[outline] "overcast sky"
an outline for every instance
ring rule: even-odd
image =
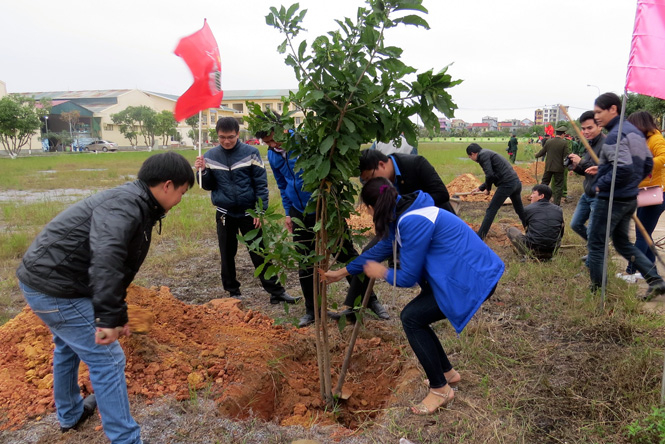
[[[224,90],[297,88],[295,76],[275,49],[283,39],[277,30],[264,24],[270,6],[291,5],[291,1],[281,3],[277,0],[193,0],[177,2],[144,0],[116,0],[105,2],[82,0],[4,1],[0,15],[0,79],[6,83],[8,92],[108,89],[138,89],[180,95],[191,85],[192,77],[184,62],[172,53],[180,39],[200,29],[206,17],[218,43],[222,60],[222,86]],[[430,30],[412,27],[393,28],[388,36],[388,43],[404,48],[403,61],[422,71],[434,68],[435,72],[451,62],[450,74],[465,81],[450,91],[459,108],[454,115],[469,122],[479,122],[486,114],[503,119],[532,119],[535,108],[561,103],[570,106],[573,118],[590,108],[599,91],[621,93],[624,86],[637,0],[559,0],[555,2],[536,0],[424,0]],[[365,3],[361,0],[300,0],[300,6],[309,10],[303,26],[310,31],[304,35],[310,43],[315,37],[336,28],[335,18],[354,17],[357,7]]]

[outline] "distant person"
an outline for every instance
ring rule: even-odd
[[[137,180],[115,188],[97,193],[71,206],[49,222],[25,253],[16,273],[25,299],[34,312],[51,330],[55,347],[53,358],[53,394],[58,421],[62,432],[78,428],[91,416],[98,405],[105,434],[112,443],[141,444],[140,427],[131,416],[126,384],[124,353],[117,340],[119,336],[129,336],[127,308],[125,300],[127,288],[139,270],[149,250],[153,228],[157,223],[161,233],[161,220],[181,199],[194,182],[194,174],[188,161],[179,154],[170,152],[150,156],[139,170]],[[94,394],[82,400],[78,380],[79,362],[87,363]]]
[[[507,153],[509,154],[510,160],[513,164],[515,164],[517,155],[518,147],[518,141],[515,135],[513,134],[512,134],[508,143]]]
[[[260,199],[264,210],[268,208],[268,185],[266,171],[258,149],[238,141],[239,127],[238,121],[232,117],[225,117],[218,120],[216,128],[220,144],[196,159],[195,167],[202,170],[201,183],[203,189],[210,190],[212,203],[217,207],[216,211],[217,233],[221,258],[221,276],[223,287],[233,297],[241,296],[240,283],[237,279],[235,261],[238,245],[237,236],[239,232],[244,235],[253,230],[258,229],[257,237],[262,237],[260,226],[260,219],[252,217],[247,210],[254,210]],[[270,304],[277,304],[284,302],[292,304],[299,300],[288,295],[276,276],[266,279],[265,274],[270,265],[266,265],[259,276],[262,286],[270,295]],[[263,264],[265,259],[250,249],[249,254],[255,269]]]
[[[417,146],[411,146],[406,140],[405,135],[400,135],[401,146],[397,147],[393,140],[386,143],[377,141],[375,141],[369,149],[372,150],[377,150],[381,152],[386,155],[396,154],[412,154],[417,155],[418,151]]]
[[[597,165],[589,153],[585,152],[582,158],[577,154],[569,154],[568,157],[576,174],[584,176],[583,187],[585,192],[581,195],[574,212],[570,225],[574,232],[587,241],[591,230],[591,225],[585,226],[586,222],[591,220],[591,216],[596,206],[595,177],[597,173],[597,169],[589,169]],[[606,136],[601,132],[601,127],[596,124],[593,111],[586,111],[579,118],[582,133],[589,143],[595,154],[599,157]]]
[[[661,134],[653,116],[648,111],[640,111],[632,114],[626,119],[631,123],[646,137],[647,146],[653,157],[653,169],[650,175],[643,179],[638,186],[639,188],[652,187],[661,187],[656,191],[661,194],[665,185],[665,140]],[[665,201],[661,204],[638,207],[637,216],[650,237],[655,229],[661,215],[665,209]],[[655,256],[649,247],[640,230],[636,227],[635,232],[636,238],[635,247],[642,252],[655,267]],[[643,276],[637,271],[634,261],[629,261],[625,274],[618,273],[618,277],[632,283]]]
[[[297,157],[294,152],[283,149],[281,143],[274,140],[274,128],[270,131],[257,131],[255,136],[269,146],[268,159],[274,174],[280,193],[285,214],[285,225],[288,231],[293,233],[293,240],[298,243],[299,252],[304,255],[315,254],[315,234],[316,214],[312,212],[307,213],[306,208],[311,198],[311,193],[303,190],[302,170],[296,168]],[[300,318],[298,327],[302,328],[315,323],[314,296],[314,267],[301,264],[299,268],[299,279],[305,302],[305,314]],[[349,278],[350,288],[349,299],[364,295],[369,279],[362,281],[358,278]],[[358,255],[351,241],[346,241],[342,247],[337,258],[338,262],[347,262],[354,258]],[[368,307],[372,310],[382,319],[390,319],[387,311],[379,302],[376,294],[372,294]],[[280,118],[279,114],[273,113],[276,122]],[[334,318],[339,315],[329,313],[330,318]],[[298,225],[294,220],[300,220],[303,226]]]
[[[656,267],[629,239],[629,228],[632,216],[637,208],[638,184],[651,173],[653,166],[653,158],[647,146],[643,133],[628,121],[623,123],[620,142],[618,130],[621,110],[621,100],[615,93],[606,93],[599,96],[595,101],[594,111],[596,123],[608,131],[600,156],[595,185],[598,199],[591,220],[592,229],[588,241],[588,260],[591,282],[591,289],[595,291],[602,286],[603,260],[606,234],[609,229],[614,248],[627,260],[632,260],[636,269],[642,274],[649,286],[642,299],[649,300],[653,297],[665,293],[665,283],[658,273]],[[612,209],[612,213],[608,219],[610,191],[615,160],[617,162]],[[615,159],[618,144],[618,154]]]
[[[524,209],[521,195],[522,185],[517,174],[508,161],[502,156],[492,151],[482,149],[477,143],[472,143],[466,149],[468,157],[479,164],[483,170],[485,175],[485,180],[474,192],[480,191],[489,194],[493,185],[497,186],[495,192],[486,211],[484,218],[477,233],[483,241],[487,235],[497,213],[503,204],[506,198],[510,198],[515,211],[524,227],[526,223]]]
[[[542,177],[541,183],[545,185],[549,185],[552,179],[554,180],[552,188],[554,197],[553,198],[554,204],[560,205],[563,194],[565,169],[563,163],[568,154],[568,144],[564,137],[567,130],[565,126],[556,127],[555,137],[544,144],[543,147],[535,156],[537,158],[546,156],[545,163],[545,171]]]
[[[508,227],[507,236],[519,253],[542,260],[549,260],[559,246],[564,232],[565,223],[561,207],[550,202],[552,191],[549,186],[540,184],[533,187],[531,197],[531,204],[525,208],[526,220],[526,235],[514,227]]]
[[[462,378],[449,360],[431,324],[447,318],[455,330],[459,334],[482,305],[494,292],[504,270],[504,265],[500,258],[476,236],[466,223],[452,214],[434,206],[434,200],[423,191],[400,196],[389,180],[378,176],[367,181],[361,192],[361,199],[372,215],[377,235],[382,241],[340,270],[328,271],[325,275],[329,282],[335,282],[347,275],[364,272],[369,278],[384,279],[389,283],[395,282],[398,287],[407,288],[419,283],[421,292],[405,306],[400,315],[403,328],[410,345],[428,377],[429,391],[426,397],[411,409],[415,415],[429,415],[450,403],[456,395],[450,384],[459,382]],[[379,263],[391,249],[394,241],[400,244],[399,259],[400,269],[387,268]]]

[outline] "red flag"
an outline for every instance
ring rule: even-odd
[[[201,110],[211,108],[216,108],[220,106],[223,95],[221,88],[221,59],[217,43],[205,19],[202,29],[189,36],[182,38],[175,50],[175,54],[183,58],[193,74],[194,82],[190,88],[177,100],[174,115],[177,121],[189,118]]]
[[[665,0],[638,0],[635,22],[626,82],[626,90],[646,95],[665,99]]]
[[[552,136],[554,135],[554,129],[552,125],[550,124],[548,124],[544,129],[544,131],[547,135]]]

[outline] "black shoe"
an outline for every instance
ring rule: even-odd
[[[229,291],[229,296],[232,297],[238,298],[242,295],[240,290],[231,290],[233,291]]]
[[[657,281],[654,281],[650,283],[646,293],[643,297],[642,300],[646,302],[659,295],[665,294],[665,283],[662,279]]]
[[[298,297],[295,297],[297,298],[292,297],[285,292],[280,295],[271,295],[270,302],[272,304],[278,304],[282,302],[288,303],[289,304],[293,304],[297,302],[302,298]]]
[[[388,312],[387,311],[378,300],[379,299],[376,299],[370,302],[369,303],[368,308],[369,308],[381,319],[385,320],[389,320],[390,316]]]
[[[302,328],[312,324],[315,322],[315,318],[313,313],[307,313],[301,317],[298,324],[298,328]]]
[[[80,418],[73,426],[69,427],[60,427],[62,434],[71,430],[76,430],[89,418],[93,415],[97,405],[95,395],[91,394],[84,399],[83,404],[83,411]]]

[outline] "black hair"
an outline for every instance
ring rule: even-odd
[[[223,132],[232,132],[239,133],[239,123],[235,118],[231,117],[222,117],[217,121],[216,128],[216,133]]]
[[[609,110],[613,104],[616,106],[617,114],[621,114],[621,100],[619,96],[613,93],[609,92],[601,95],[595,100],[594,105],[598,107],[603,110]]]
[[[627,120],[643,133],[645,137],[649,138],[648,137],[655,132],[659,132],[659,129],[652,114],[646,111],[639,111],[633,113],[627,117]]]
[[[466,149],[466,151],[467,155],[471,155],[473,153],[479,153],[482,149],[483,148],[479,145],[475,143],[471,143]]]
[[[375,149],[364,149],[361,153],[359,164],[359,168],[361,173],[365,171],[374,170],[378,168],[380,162],[384,162],[384,163],[389,161],[389,157],[380,151]]]
[[[389,232],[389,224],[395,220],[395,209],[398,193],[396,189],[388,179],[381,177],[371,178],[363,187],[360,196],[362,201],[365,205],[372,206],[374,211],[373,220],[377,237],[382,238],[386,237]]]
[[[281,118],[280,114],[276,112],[271,110],[267,110],[264,117],[258,117],[265,122],[274,123],[276,124],[280,122]],[[255,132],[255,137],[261,140],[266,137],[273,133],[275,128],[274,126],[269,130],[259,130]]]
[[[543,197],[548,201],[551,199],[552,195],[552,191],[550,187],[546,185],[542,184],[538,184],[538,185],[533,186],[532,191],[538,192],[537,193],[545,196]]]
[[[185,184],[188,184],[190,189],[194,185],[195,177],[191,166],[185,157],[175,152],[168,152],[153,155],[146,159],[142,165],[138,173],[138,179],[145,182],[150,188],[164,182],[171,180],[176,187],[180,187]]]
[[[581,124],[588,120],[594,120],[595,123],[595,115],[593,111],[589,110],[590,111],[586,111],[580,116],[579,120],[580,124]]]

